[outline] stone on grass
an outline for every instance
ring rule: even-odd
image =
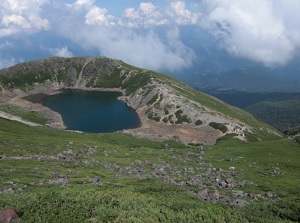
[[[100,184],[101,183],[101,179],[100,176],[95,176],[92,180],[91,179],[92,183],[96,184]]]
[[[19,217],[19,216],[14,209],[8,209],[0,211],[0,223],[13,223],[18,221]]]

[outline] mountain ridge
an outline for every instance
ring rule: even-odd
[[[245,112],[229,105],[219,100],[191,88],[174,78],[158,73],[129,65],[121,61],[105,57],[85,57],[67,58],[54,57],[46,59],[22,63],[6,69],[0,70],[1,94],[7,98],[7,102],[20,105],[28,105],[31,109],[42,110],[50,117],[54,117],[49,125],[64,128],[62,120],[58,115],[39,105],[34,105],[29,102],[24,102],[23,98],[31,94],[41,93],[52,94],[56,93],[61,89],[68,88],[86,90],[103,90],[118,91],[124,94],[119,98],[138,113],[142,125],[136,129],[125,130],[125,132],[138,136],[165,140],[170,139],[175,139],[185,143],[214,144],[217,139],[227,134],[234,134],[242,140],[247,141],[246,134],[253,134],[253,123],[258,124],[259,122]],[[265,125],[265,131],[279,135],[275,130]],[[226,128],[225,132],[220,131],[218,125]],[[210,123],[217,123],[217,126]]]

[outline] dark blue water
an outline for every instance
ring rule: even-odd
[[[96,133],[113,132],[119,130],[135,128],[139,126],[140,122],[138,115],[123,102],[116,98],[122,94],[115,92],[103,92],[91,91],[69,90],[65,90],[61,93],[52,96],[48,96],[42,99],[42,104],[54,111],[60,113],[68,130],[76,130],[86,132]]]

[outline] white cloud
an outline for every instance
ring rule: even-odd
[[[223,40],[224,46],[228,51],[237,56],[248,58],[252,60],[264,63],[267,66],[273,66],[285,64],[292,59],[299,49],[300,45],[300,14],[298,11],[300,8],[300,1],[294,0],[285,1],[259,0],[244,1],[236,0],[206,0],[205,2],[207,11],[205,23],[202,24],[211,30]]]
[[[189,48],[185,47],[179,39],[177,31],[170,31],[166,41],[162,41],[155,33],[151,32],[141,35],[134,32],[124,32],[124,30],[120,30],[117,32],[112,34],[103,40],[104,44],[98,45],[101,52],[105,55],[121,59],[129,63],[142,67],[155,70],[164,70],[173,71],[182,69],[182,68],[190,66],[194,58],[194,54]]]
[[[179,0],[180,1],[175,1],[171,3],[171,11],[169,12],[171,16],[175,18],[176,23],[180,25],[195,24],[198,22],[200,15],[199,13],[193,13],[187,9],[186,10],[186,6],[185,1]]]
[[[85,16],[85,20],[86,24],[91,25],[114,25],[114,17],[108,14],[108,13],[107,9],[98,7],[92,7]]]
[[[141,3],[136,11],[133,7],[125,10],[123,18],[117,18],[110,15],[107,9],[98,7],[93,1],[88,1],[88,4],[82,4],[82,8],[74,8],[74,5],[68,5],[66,8],[69,17],[64,17],[64,22],[52,25],[57,28],[60,34],[76,43],[86,50],[98,50],[100,55],[121,59],[132,64],[149,69],[174,71],[189,66],[195,57],[193,51],[185,46],[180,40],[178,29],[172,30],[166,27],[166,31],[169,30],[168,35],[163,37],[152,29],[153,26],[166,22],[156,6],[151,3]],[[143,27],[143,29],[136,29],[136,27]],[[73,34],[76,29],[76,35]]]
[[[123,23],[130,27],[140,27],[140,26],[144,27],[153,26],[157,26],[169,24],[169,22],[152,2],[147,3],[141,2],[143,3],[140,3],[139,7],[136,11],[134,8],[129,8],[125,9],[124,14],[125,21]]]
[[[170,32],[166,40],[161,39],[154,31],[145,31],[141,32],[137,30],[124,27],[114,26],[115,27],[103,26],[84,26],[78,25],[78,21],[76,22],[77,31],[76,35],[71,34],[74,27],[70,24],[61,29],[63,35],[87,50],[92,49],[97,49],[101,55],[124,60],[125,61],[134,65],[149,69],[160,70],[167,70],[172,71],[187,67],[191,64],[194,58],[193,52],[180,41],[178,32]]]
[[[59,48],[50,49],[50,53],[54,56],[63,57],[72,57],[73,55],[74,54],[70,51],[69,51],[68,47],[64,46],[65,47]]]
[[[100,26],[104,25],[108,26],[116,24],[116,20],[113,16],[109,14],[107,9],[99,7],[95,4],[95,0],[77,0],[75,3],[71,4],[66,4],[67,8],[71,9],[71,10],[73,14],[77,14],[77,16],[80,16],[82,12],[83,13],[85,18],[85,24],[90,25],[100,25]]]
[[[40,17],[41,7],[47,2],[43,0],[2,0],[1,2],[0,17],[2,18],[0,21],[0,37],[2,37],[23,32],[33,32],[38,30],[49,29],[50,26],[48,20]]]
[[[71,5],[67,5],[69,6],[73,7],[72,6],[76,8],[80,8],[85,7],[83,8],[91,7],[93,4],[94,6],[95,0],[77,0],[76,2]]]

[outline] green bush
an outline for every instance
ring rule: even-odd
[[[188,115],[182,115],[183,111],[180,109],[181,110],[177,110],[175,113],[175,115],[177,119],[175,123],[178,124],[180,124],[184,122],[189,123],[191,123],[191,120],[186,116]]]
[[[167,117],[164,117],[163,120],[164,123],[167,123],[169,121]]]
[[[228,130],[226,126],[220,123],[212,122],[210,122],[209,125],[210,126],[215,129],[217,129],[224,133],[226,133]]]
[[[195,125],[202,125],[204,123],[200,120],[197,120],[195,123]]]
[[[159,94],[158,93],[154,95],[148,103],[148,105],[150,105],[156,102],[159,96]]]
[[[159,122],[161,118],[162,117],[158,116],[159,115],[152,112],[149,112],[148,114],[148,118],[157,122]]]

